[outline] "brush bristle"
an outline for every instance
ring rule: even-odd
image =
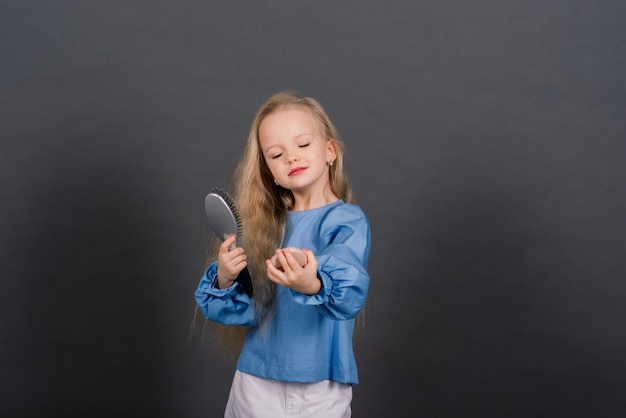
[[[239,235],[241,235],[242,228],[242,224],[240,214],[237,208],[233,199],[223,188],[216,187],[210,191],[212,193],[218,195],[223,198],[235,218],[239,232]]]

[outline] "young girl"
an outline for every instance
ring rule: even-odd
[[[269,98],[256,114],[241,161],[233,179],[235,201],[242,219],[243,238],[236,244],[234,235],[223,242],[213,263],[208,266],[195,293],[197,304],[207,319],[224,324],[244,326],[231,328],[247,332],[238,360],[225,413],[225,417],[351,417],[352,385],[359,383],[352,345],[355,318],[366,302],[369,280],[366,269],[370,248],[370,232],[368,220],[360,208],[350,203],[352,195],[343,167],[342,145],[338,134],[321,105],[313,99],[288,92],[281,92]],[[254,295],[250,299],[236,279],[238,274],[247,266],[253,279]],[[305,264],[301,265],[287,247],[301,248],[306,256]],[[278,267],[270,260],[273,255],[278,261]]]

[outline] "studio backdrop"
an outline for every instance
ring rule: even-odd
[[[346,143],[346,165],[359,204],[371,222],[370,291],[363,324],[354,337],[360,384],[354,387],[354,417],[622,417],[626,412],[626,194],[626,3],[617,0],[581,1],[269,1],[19,1],[0,4],[0,417],[222,417],[235,363],[221,350],[212,326],[196,315],[194,294],[214,238],[204,217],[203,198],[214,187],[228,187],[256,110],[267,97],[280,90],[296,90],[317,99],[326,109]]]

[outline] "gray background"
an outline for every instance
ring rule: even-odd
[[[222,414],[234,367],[218,350],[214,334],[200,322],[192,334],[194,294],[211,236],[204,219],[203,198],[212,187],[228,183],[255,112],[266,97],[280,89],[297,89],[323,103],[348,145],[347,165],[358,199],[372,224],[371,287],[365,327],[355,339],[361,382],[355,389],[353,407],[355,417],[618,417],[626,413],[626,284],[625,160],[626,156],[626,2],[616,1],[292,1],[24,1],[0,2],[1,103],[0,184],[0,416],[7,417],[129,416],[144,417],[216,417]]]

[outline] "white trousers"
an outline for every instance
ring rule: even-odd
[[[234,376],[225,412],[225,418],[280,418],[284,417],[313,418],[351,418],[352,386],[329,380],[313,383],[300,383],[284,382],[262,378],[243,373],[237,370]]]

